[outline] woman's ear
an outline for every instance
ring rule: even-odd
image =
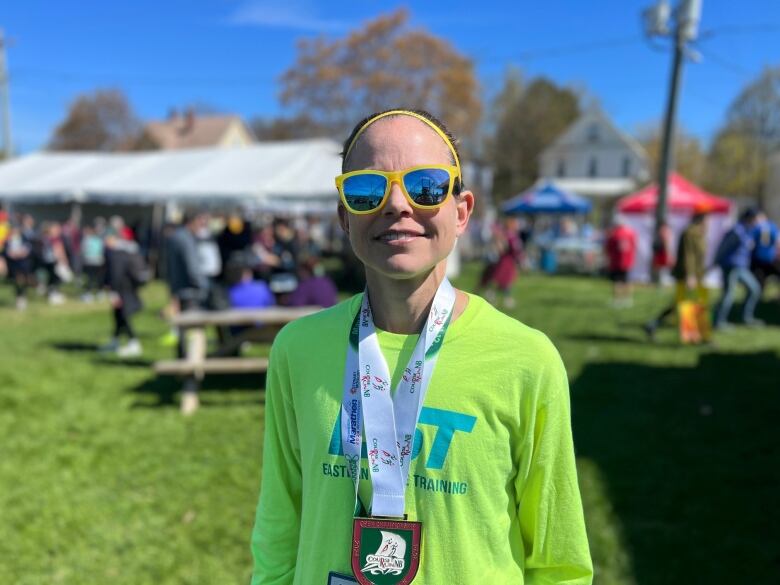
[[[349,219],[348,217],[349,213],[340,201],[337,209],[339,221],[342,230],[349,236]]]
[[[459,196],[455,198],[456,204],[456,236],[462,235],[465,231],[467,227],[469,219],[474,209],[475,199],[473,192],[466,190],[468,191],[462,191]]]

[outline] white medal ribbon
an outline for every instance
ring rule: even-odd
[[[409,362],[393,396],[391,394],[389,369],[378,342],[367,292],[350,330],[345,373],[341,420],[342,445],[349,472],[354,482],[356,502],[360,476],[361,442],[364,426],[369,468],[373,489],[371,516],[403,517],[404,513],[405,489],[412,457],[413,444],[420,411],[453,310],[456,292],[446,277],[438,288],[428,317]]]

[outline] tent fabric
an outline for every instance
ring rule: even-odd
[[[676,173],[670,173],[669,178],[667,223],[672,233],[672,255],[675,256],[680,235],[697,209],[707,208],[710,214],[707,223],[707,264],[711,265],[718,244],[733,222],[731,202],[706,192]],[[651,278],[652,250],[655,221],[654,212],[657,204],[658,190],[656,185],[652,184],[635,193],[620,199],[617,204],[617,217],[637,233],[637,246],[635,262],[629,273],[629,278],[634,281],[649,282]],[[717,272],[710,272],[704,282],[709,286],[718,286],[720,278]]]
[[[257,205],[274,200],[272,204],[337,201],[333,178],[341,172],[340,145],[329,139],[259,143],[242,149],[208,148],[187,150],[122,153],[78,152],[38,152],[0,164],[0,198],[21,203],[99,202],[145,204],[165,201],[194,202],[216,204],[223,201],[249,202]]]
[[[525,213],[529,214],[546,213],[560,214],[565,213],[587,213],[591,208],[591,204],[588,200],[573,193],[560,188],[553,181],[545,181],[510,199],[503,204],[502,209],[506,214],[514,214]]]
[[[693,213],[696,209],[702,207],[707,208],[710,213],[718,213],[722,214],[729,213],[732,205],[728,200],[721,198],[707,192],[675,173],[670,173],[668,183],[667,206],[670,211],[675,212]],[[652,184],[619,200],[617,206],[617,211],[624,214],[639,213],[648,213],[655,209],[658,199],[658,188],[656,184]]]

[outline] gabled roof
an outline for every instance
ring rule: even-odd
[[[153,141],[161,150],[195,148],[216,146],[231,126],[236,123],[245,126],[240,117],[232,115],[196,116],[175,116],[167,120],[149,122],[144,129],[144,134],[146,138]],[[248,135],[251,136],[248,130],[244,127]]]
[[[543,156],[553,150],[578,145],[588,145],[589,143],[576,140],[576,136],[580,135],[580,130],[584,127],[595,122],[600,124],[608,129],[617,140],[621,142],[632,151],[642,160],[647,160],[647,153],[637,140],[621,131],[603,112],[600,108],[592,107],[581,114],[581,116],[571,125],[548,147],[543,151]]]

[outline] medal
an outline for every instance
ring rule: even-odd
[[[404,511],[406,484],[411,464],[414,437],[425,394],[454,308],[456,292],[446,278],[438,288],[427,319],[406,369],[393,395],[390,390],[390,373],[378,343],[367,291],[350,329],[341,416],[342,444],[350,475],[354,483],[356,502],[359,483],[362,440],[365,436],[369,471],[373,489],[370,511],[372,518],[353,518],[352,567],[356,579],[363,585],[408,585],[415,577],[419,568],[422,527],[420,522],[406,521]]]
[[[370,518],[354,518],[353,523],[352,560],[353,573],[360,585],[407,585],[413,582],[419,567],[422,523],[401,520]]]

